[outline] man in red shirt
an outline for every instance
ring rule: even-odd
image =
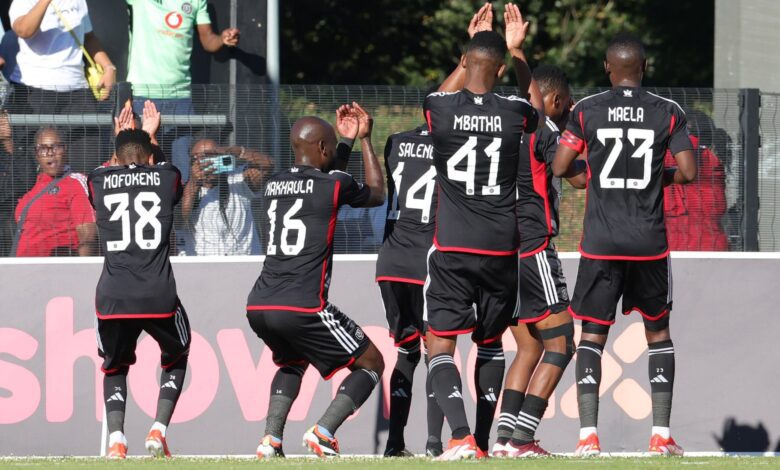
[[[695,151],[698,169],[697,179],[689,185],[670,185],[665,188],[664,201],[664,209],[669,246],[672,251],[728,251],[728,240],[721,223],[727,208],[725,194],[725,169],[719,158],[706,146],[701,144],[699,138],[691,134],[690,138]],[[667,168],[676,166],[675,159],[667,152],[664,163]]]
[[[95,254],[96,231],[95,216],[87,197],[85,175],[78,173],[71,173],[67,164],[67,148],[57,131],[51,128],[45,128],[38,132],[35,149],[40,172],[33,187],[20,199],[15,212],[15,220],[18,226],[11,255],[20,256],[45,256],[72,255],[87,256]]]

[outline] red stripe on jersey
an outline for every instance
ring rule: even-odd
[[[545,319],[552,314],[552,310],[548,309],[541,315],[537,317],[526,319],[518,319],[518,322],[523,324],[536,323],[541,321]]]
[[[398,277],[388,276],[380,276],[375,279],[376,283],[377,282],[385,281],[394,282],[406,283],[418,285],[424,285],[426,281],[422,280],[414,279]]]
[[[636,307],[634,307],[622,313],[625,315],[629,315],[631,312],[636,311],[643,317],[649,321],[655,321],[659,320],[670,313],[670,310],[668,309],[663,310],[661,313],[655,316],[650,316],[640,309]]]
[[[96,310],[96,315],[99,319],[103,320],[126,319],[137,319],[142,318],[153,319],[168,318],[175,315],[176,311],[168,313],[135,313],[113,314],[102,314]]]
[[[324,377],[324,380],[329,380],[339,371],[350,366],[355,362],[355,358],[353,357],[345,364],[338,367],[332,371],[331,372],[331,373]]]
[[[503,336],[503,331],[502,333],[494,337],[485,339],[478,341],[476,341],[476,345],[481,346],[497,342],[501,340]]]
[[[419,330],[413,334],[399,341],[394,341],[394,345],[395,347],[399,347],[403,345],[413,341],[421,337]],[[395,338],[392,333],[389,333],[389,336],[394,339],[396,339]]]
[[[434,238],[434,244],[438,251],[447,252],[456,252],[489,256],[508,256],[517,254],[518,249],[507,251],[498,251],[477,249],[473,248],[461,247],[445,247],[439,244],[439,243],[435,235]]]
[[[250,305],[246,307],[246,311],[255,311],[274,310],[289,311],[307,313],[316,313],[321,311],[325,308],[321,306],[317,307],[307,308],[290,306],[276,305],[262,305],[256,306]]]
[[[674,115],[672,115],[671,118],[670,123],[669,134],[671,135],[674,128],[674,127],[676,120]]]
[[[431,115],[430,109],[429,111],[428,109],[425,113],[426,120],[428,125],[428,128],[429,132],[432,132]]]
[[[519,258],[523,259],[526,258],[533,256],[543,251],[548,247],[550,240],[550,238],[546,238],[544,243],[541,246],[534,250],[530,252],[523,252],[519,253]]]
[[[600,260],[636,261],[651,261],[665,258],[670,254],[670,249],[668,249],[661,254],[648,256],[637,256],[615,255],[597,255],[586,253],[580,244],[579,251],[582,256],[586,258]]]
[[[534,191],[544,200],[545,220],[548,231],[548,235],[552,234],[552,229],[550,207],[550,203],[548,195],[547,165],[537,160],[535,153],[536,134],[531,134],[529,145],[530,163]]]
[[[565,146],[570,148],[578,153],[582,153],[584,146],[584,141],[569,131],[568,130],[563,133],[561,137],[560,143]]]
[[[461,330],[446,331],[442,331],[436,330],[428,325],[428,331],[436,336],[443,337],[453,336],[470,333],[474,331],[476,327],[473,327]]]
[[[590,321],[591,322],[606,326],[609,326],[615,323],[615,321],[607,321],[591,317],[584,315],[577,314],[570,306],[568,309],[569,313],[571,314],[573,318],[580,320]]]

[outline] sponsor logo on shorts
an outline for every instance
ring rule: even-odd
[[[361,328],[359,327],[357,327],[355,333],[355,337],[358,341],[362,341],[365,337],[365,335]]]

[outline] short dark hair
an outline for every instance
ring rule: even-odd
[[[141,158],[147,157],[153,153],[152,143],[149,134],[142,130],[135,129],[123,130],[116,136],[115,143],[115,151],[118,158],[122,161],[132,161]]]
[[[622,50],[627,51],[645,58],[645,48],[643,43],[638,36],[628,32],[620,32],[613,37],[610,41],[607,48],[607,55],[612,51]]]
[[[466,52],[477,51],[483,52],[498,60],[503,60],[507,51],[506,43],[503,37],[499,34],[493,31],[482,31],[475,34],[466,47]]]
[[[537,67],[533,70],[533,77],[537,84],[542,95],[546,95],[551,92],[556,91],[569,91],[570,84],[567,76],[563,69],[554,65],[544,64]]]

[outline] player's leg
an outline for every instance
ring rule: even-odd
[[[167,445],[167,430],[184,386],[188,362],[188,357],[191,338],[191,331],[189,322],[186,312],[179,303],[175,314],[170,318],[149,320],[144,322],[144,328],[155,340],[159,344],[161,351],[161,368],[160,385],[155,420],[147,436],[145,443],[147,450],[155,457],[170,457],[170,452]]]
[[[297,340],[307,358],[320,372],[326,380],[343,367],[349,367],[351,372],[340,385],[338,392],[321,418],[304,435],[304,446],[321,457],[339,456],[339,448],[335,433],[348,417],[363,405],[378,383],[384,371],[384,362],[380,352],[356,323],[329,303],[325,309],[317,314],[322,324],[320,328],[306,330],[306,337]]]
[[[477,274],[477,326],[471,338],[479,345],[475,374],[475,380],[478,390],[478,398],[475,431],[475,438],[483,455],[487,455],[490,433],[495,416],[497,401],[493,397],[498,396],[503,383],[505,367],[502,339],[503,334],[513,321],[518,295],[517,256],[512,255],[496,257],[481,257]]]
[[[444,421],[444,415],[438,404],[430,382],[426,379],[426,416],[428,435],[426,443],[426,455],[430,457],[439,457],[443,452],[443,446],[441,438]],[[427,347],[427,342],[423,336],[424,362],[425,360],[426,372],[428,369],[430,356]]]
[[[517,351],[506,375],[497,430],[497,440],[491,455],[499,457],[506,455],[504,447],[511,438],[525,397],[525,393],[530,382],[533,372],[542,356],[543,348],[541,339],[535,331],[531,331],[526,324],[521,323],[510,328],[517,346]]]
[[[279,367],[275,374],[271,384],[268,410],[264,435],[261,439],[256,451],[257,458],[266,459],[277,457],[284,457],[283,446],[284,429],[292,406],[300,391],[303,376],[308,366],[307,361],[296,346],[284,339],[289,335],[298,333],[299,314],[283,311],[248,311],[247,316],[250,326],[272,351],[274,363]]]
[[[544,352],[540,363],[535,370],[532,377],[520,412],[517,416],[517,421],[512,437],[513,456],[520,457],[543,455],[548,455],[547,451],[538,446],[535,437],[536,431],[547,408],[549,398],[558,384],[565,370],[574,354],[574,331],[572,319],[567,309],[547,317],[530,327],[537,331],[543,342]]]
[[[479,257],[454,253],[445,253],[433,250],[429,253],[428,268],[428,277],[425,288],[425,311],[427,326],[426,340],[430,358],[428,368],[427,382],[432,390],[437,403],[447,420],[452,431],[452,437],[446,450],[439,458],[443,460],[453,460],[477,457],[478,448],[470,430],[463,401],[461,376],[454,362],[457,335],[474,331],[475,321],[472,304],[476,297],[474,283],[471,277],[471,272],[479,269],[478,265],[472,265]]]
[[[477,444],[483,456],[487,456],[489,448],[489,439],[503,382],[506,365],[502,341],[498,339],[487,343],[477,343],[477,357],[475,362],[474,379],[477,397],[476,410],[476,418],[474,430],[474,436]]]
[[[672,275],[669,257],[661,260],[630,263],[626,292],[624,296],[623,309],[624,313],[639,312],[643,317],[649,353],[648,370],[651,392],[653,419],[649,452],[664,455],[683,455],[683,449],[671,438],[670,423],[675,373],[675,352],[670,333],[669,321],[672,304]]]
[[[390,413],[388,438],[384,454],[386,457],[411,456],[405,448],[404,429],[407,423],[411,405],[414,373],[421,359],[421,342],[420,337],[423,302],[422,286],[402,282],[380,281],[379,286],[389,327],[397,349],[396,363],[390,379]]]
[[[104,359],[101,369],[104,373],[103,388],[104,401],[106,412],[106,425],[108,430],[109,440],[107,457],[125,459],[127,452],[127,442],[124,432],[125,413],[127,398],[127,377],[129,366],[135,362],[135,348],[137,339],[141,331],[135,320],[103,320],[97,319],[96,334],[99,355]]]
[[[579,441],[574,454],[581,456],[600,455],[600,444],[597,430],[601,373],[601,358],[610,327],[614,322],[617,303],[622,294],[625,274],[625,262],[615,261],[595,260],[583,257],[580,261],[574,293],[569,311],[575,319],[582,320],[582,334],[577,349],[576,372],[578,407],[580,419]]]

